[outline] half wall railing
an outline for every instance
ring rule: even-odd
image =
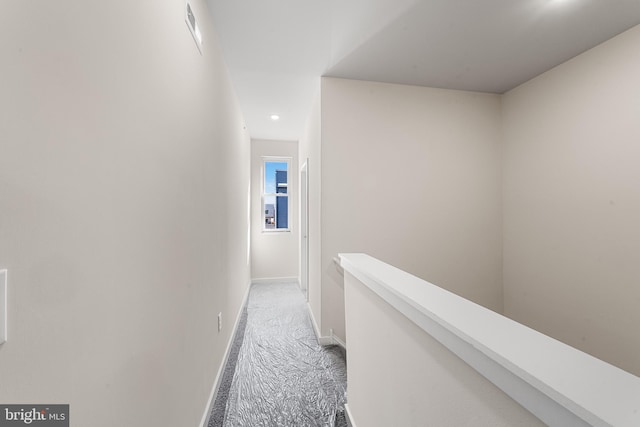
[[[346,336],[348,352],[348,414],[351,424],[369,427],[382,426],[525,426],[546,425],[562,427],[582,426],[640,427],[640,378],[452,293],[365,254],[339,254],[345,278]]]

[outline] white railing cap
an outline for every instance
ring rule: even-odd
[[[365,254],[339,254],[343,269],[371,288],[382,288],[403,304],[394,304],[396,308],[420,326],[420,319],[415,319],[416,313],[435,322],[460,339],[468,343],[501,366],[591,425],[640,427],[640,378],[623,370],[521,324],[408,273]]]

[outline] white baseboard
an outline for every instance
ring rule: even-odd
[[[201,427],[206,427],[207,422],[215,401],[222,377],[233,342],[237,331],[238,325],[248,298],[251,285],[249,283],[239,311],[236,317],[232,331],[220,366],[216,375],[205,411],[199,425]]]
[[[352,414],[351,413],[350,408],[348,404],[345,404],[345,415],[347,423],[349,427],[356,427],[356,425]]]
[[[307,303],[307,306],[311,320],[314,331],[315,334],[318,342],[321,346],[333,345],[333,341],[331,337],[322,336],[321,337],[319,328],[310,305],[311,304]]]
[[[333,330],[331,330],[331,339],[333,343],[334,344],[346,349],[346,343],[338,337],[333,333]]]
[[[252,283],[255,284],[268,284],[289,283],[294,283],[299,285],[299,281],[298,277],[279,277],[277,278],[256,278],[252,279]]]
[[[333,340],[331,337],[318,337],[318,343],[322,346],[329,346],[334,345],[334,341]]]
[[[346,345],[344,341],[343,341],[333,334],[333,330],[331,328],[329,336],[321,336],[317,323],[312,311],[309,302],[307,305],[311,319],[313,328],[317,339],[318,343],[322,346],[338,345],[346,349]]]
[[[307,301],[307,307],[311,321],[313,329],[317,339],[320,340],[320,334],[318,326],[312,310],[310,305]]]

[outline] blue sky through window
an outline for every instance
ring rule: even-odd
[[[287,162],[265,162],[265,194],[272,194],[276,193],[275,179],[276,177],[275,170],[287,170]]]

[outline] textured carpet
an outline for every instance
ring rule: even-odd
[[[253,284],[243,315],[246,326],[239,325],[208,425],[210,427],[270,426],[313,427],[318,426],[345,427],[344,405],[346,398],[346,367],[344,350],[337,346],[323,347],[317,343],[304,296],[295,284]]]
[[[218,392],[206,427],[223,427],[227,400],[231,386],[237,363],[238,356],[244,339],[244,334],[246,329],[247,315],[247,308],[245,304],[242,312],[233,341],[220,383]]]

